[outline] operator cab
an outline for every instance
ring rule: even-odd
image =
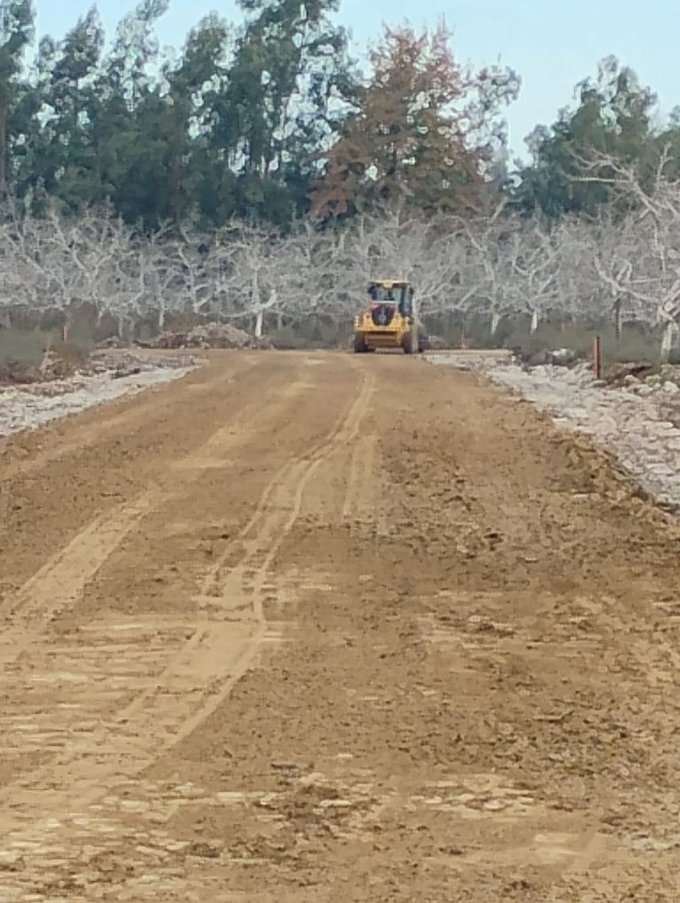
[[[368,293],[372,301],[371,309],[372,313],[380,311],[381,321],[389,310],[389,320],[392,319],[397,309],[402,317],[412,317],[412,302],[414,291],[407,281],[394,281],[382,280],[369,283]]]

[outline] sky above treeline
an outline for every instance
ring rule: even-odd
[[[341,0],[339,21],[351,31],[354,55],[360,57],[368,42],[378,36],[384,22],[394,26],[407,19],[415,28],[435,24],[442,14],[454,33],[454,47],[458,61],[478,66],[498,61],[515,69],[523,79],[520,99],[507,110],[512,155],[525,155],[524,139],[537,124],[551,124],[560,108],[572,103],[576,83],[588,76],[596,76],[598,61],[611,53],[636,70],[642,82],[656,91],[664,114],[680,103],[680,17],[675,0],[484,0],[466,0],[456,3],[438,0]],[[180,48],[190,28],[212,10],[232,21],[238,21],[241,14],[232,0],[171,0],[170,10],[159,23],[158,34],[163,45]],[[39,33],[61,37],[90,6],[89,0],[36,0]],[[97,5],[108,36],[112,35],[118,21],[137,5],[137,0],[99,0]]]

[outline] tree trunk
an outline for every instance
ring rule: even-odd
[[[661,346],[661,354],[662,360],[667,361],[671,350],[673,347],[674,339],[677,333],[678,328],[676,323],[673,321],[668,321],[664,328]]]
[[[491,324],[490,329],[492,337],[496,335],[501,318],[499,313],[493,310],[491,317]]]
[[[617,299],[614,305],[614,316],[615,334],[617,341],[621,339],[622,325],[622,304],[621,299]]]
[[[538,330],[539,322],[539,316],[538,311],[534,310],[532,313],[530,330],[532,335]]]
[[[254,332],[255,338],[259,339],[262,338],[263,330],[263,311],[259,310],[256,316]]]
[[[0,197],[5,198],[7,191],[7,110],[4,108],[0,110]]]
[[[260,302],[260,297],[258,273],[254,268],[251,276],[250,299],[251,311],[254,313]]]
[[[419,307],[417,295],[414,294],[412,301],[412,315],[410,343],[411,343],[411,353],[416,354],[420,351],[419,334],[420,328]]]

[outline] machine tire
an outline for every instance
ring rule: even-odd
[[[413,347],[412,332],[408,332],[404,337],[402,341],[402,346],[404,353],[409,354],[414,353]]]
[[[353,349],[354,353],[365,353],[369,350],[366,345],[362,337],[356,337],[353,342]]]

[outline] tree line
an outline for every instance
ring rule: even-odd
[[[505,196],[517,210],[557,217],[564,213],[592,214],[612,200],[607,184],[580,180],[584,163],[594,150],[640,166],[643,179],[651,179],[664,148],[677,171],[680,148],[680,113],[661,126],[655,120],[655,95],[614,59],[602,61],[597,77],[579,84],[576,108],[562,110],[551,127],[537,127],[530,139],[532,162],[522,166],[510,161],[503,112],[518,96],[521,78],[512,70],[495,64],[473,71],[456,62],[446,26],[418,34],[408,26],[384,30],[369,53],[366,72],[351,57],[347,32],[337,23],[339,0],[239,0],[244,22],[237,26],[212,13],[196,24],[179,53],[162,53],[155,32],[170,0],[141,0],[107,42],[95,7],[86,12],[61,40],[43,36],[32,59],[36,14],[32,0],[0,0],[0,193],[25,202],[36,215],[55,203],[64,214],[78,214],[91,207],[108,207],[128,223],[153,229],[167,223],[217,228],[234,219],[282,228],[307,217],[324,224],[383,209],[406,209],[423,214],[476,212]]]
[[[245,19],[238,28],[212,14],[196,24],[179,54],[161,54],[154,29],[169,0],[142,0],[107,44],[95,9],[90,9],[60,41],[44,37],[28,66],[35,16],[30,0],[0,0],[0,272],[0,326],[52,327],[87,315],[94,334],[128,337],[161,330],[183,319],[233,321],[260,333],[276,330],[328,342],[345,334],[370,278],[396,272],[416,285],[424,318],[438,330],[482,320],[489,341],[502,342],[503,323],[523,321],[533,334],[545,323],[611,323],[618,336],[630,323],[658,334],[664,355],[680,341],[680,111],[661,122],[653,93],[613,57],[601,61],[596,77],[578,85],[576,104],[530,136],[531,160],[525,165],[510,160],[504,114],[521,89],[518,74],[500,64],[473,70],[457,64],[445,25],[419,34],[409,27],[386,28],[370,51],[366,73],[350,57],[347,33],[336,23],[338,0],[239,0]]]

